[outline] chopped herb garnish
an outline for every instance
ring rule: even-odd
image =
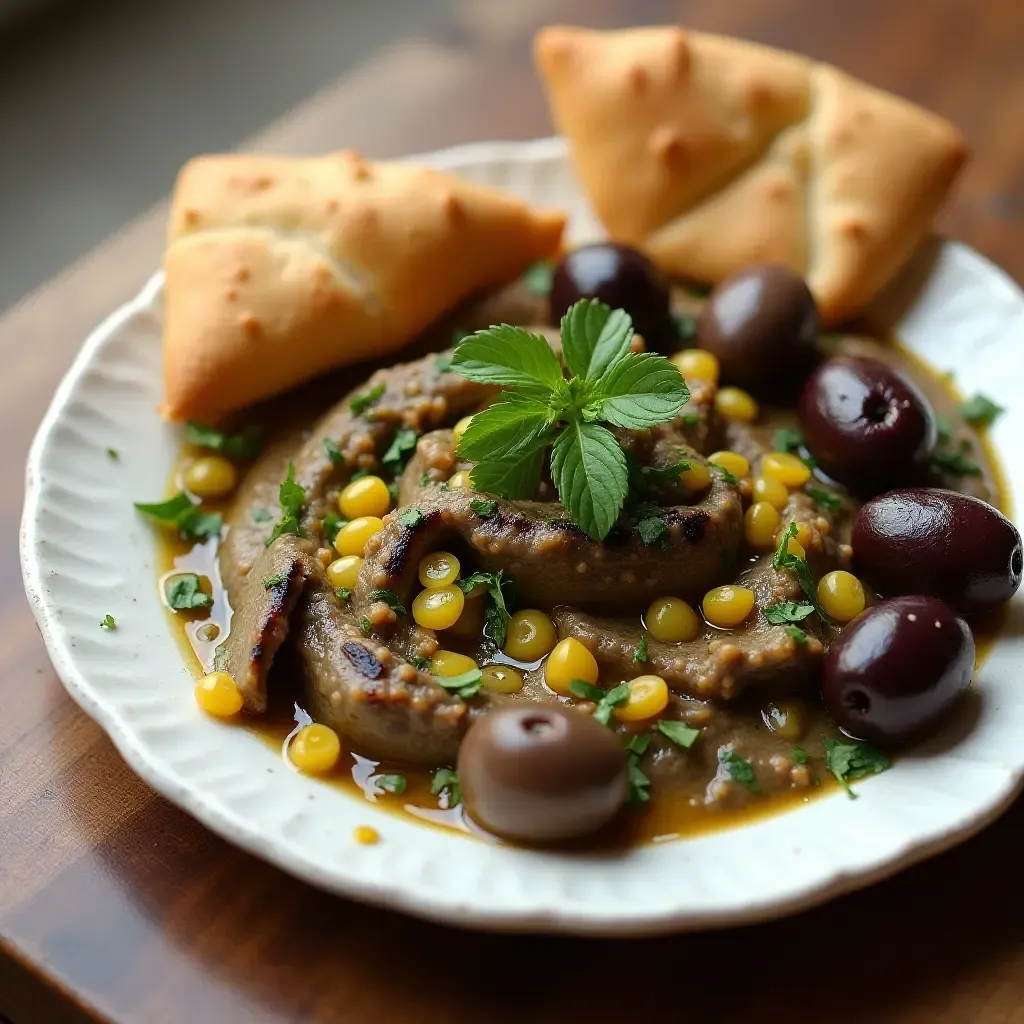
[[[537,296],[546,296],[550,294],[554,271],[553,263],[547,261],[538,261],[530,266],[524,274],[522,280],[528,291]]]
[[[461,802],[461,791],[457,774],[452,768],[441,768],[433,773],[431,783],[431,793],[442,798],[442,807],[446,809],[458,806]]]
[[[982,476],[982,467],[960,451],[950,451],[939,449],[932,454],[933,467],[940,473],[957,476]]]
[[[253,521],[257,523],[268,522],[273,518],[269,510],[264,507],[256,507],[251,510],[251,517]]]
[[[817,504],[826,510],[834,513],[842,509],[843,503],[839,497],[819,487],[813,486],[807,486],[807,493]]]
[[[469,699],[477,695],[481,689],[482,671],[478,668],[474,668],[454,676],[445,676],[435,675],[436,681],[445,689],[454,693],[463,699]]]
[[[417,655],[413,655],[408,658],[409,663],[413,665],[417,669],[421,671],[429,671],[431,668],[431,659]]]
[[[384,774],[372,777],[376,790],[398,795],[406,791],[407,785],[407,780],[403,775],[397,774]]]
[[[638,521],[637,528],[640,537],[645,546],[652,546],[659,543],[664,550],[668,547],[667,528],[664,520],[659,516],[646,516]]]
[[[198,505],[193,505],[186,492],[181,492],[172,498],[160,503],[135,503],[135,508],[152,518],[175,527],[183,538],[197,540],[206,539],[220,535],[223,517],[218,513],[203,513]]]
[[[982,426],[989,425],[994,421],[1006,410],[984,395],[979,393],[966,400],[960,407],[960,413],[967,422],[975,426]]]
[[[485,620],[484,634],[499,647],[504,647],[507,626],[510,616],[508,605],[512,602],[506,591],[511,592],[512,581],[503,578],[503,572],[491,573],[478,571],[464,578],[456,580],[456,584],[466,595],[482,583],[486,588],[488,596],[484,614]]]
[[[804,765],[808,763],[809,756],[806,750],[800,746],[794,746],[792,749],[791,755],[794,761],[798,764]]]
[[[669,739],[674,744],[684,749],[690,749],[700,735],[700,730],[688,726],[680,721],[670,720],[658,720],[656,724],[659,731]]]
[[[410,529],[414,528],[424,521],[424,515],[420,509],[416,507],[409,507],[401,512],[399,516],[399,521],[402,526]]]
[[[866,744],[844,743],[827,737],[822,739],[825,750],[826,767],[836,777],[851,799],[857,798],[849,784],[851,781],[884,771],[891,767],[891,762],[885,754]]]
[[[186,610],[208,608],[213,604],[213,598],[208,594],[202,591],[200,577],[194,573],[181,573],[170,578],[165,588],[165,594],[169,608],[176,610]]]
[[[394,435],[390,444],[381,459],[381,464],[397,476],[401,473],[410,454],[415,450],[419,436],[418,432],[410,428],[400,428]]]
[[[786,601],[767,606],[763,610],[766,619],[773,624],[796,623],[802,621],[815,611],[813,605],[805,602],[798,602]]]
[[[350,597],[352,592],[350,588],[344,587],[336,587],[335,593],[339,600],[343,602],[347,601]]]
[[[800,646],[804,646],[808,643],[808,638],[806,633],[803,629],[791,623],[785,625],[785,632],[790,637]]]
[[[650,778],[639,768],[639,759],[635,754],[629,753],[627,760],[627,777],[629,790],[627,798],[627,802],[631,808],[638,809],[650,801],[651,796],[650,791]]]
[[[237,435],[226,434],[206,425],[190,421],[186,426],[186,440],[193,445],[210,449],[234,459],[252,460],[258,456],[262,439],[262,432],[259,426],[251,425]]]
[[[787,528],[782,532],[777,549],[772,560],[772,564],[775,569],[787,569],[793,571],[801,588],[807,599],[823,622],[827,623],[831,620],[818,601],[816,584],[812,573],[806,561],[789,552],[788,547],[789,539],[796,536],[797,530],[797,523],[791,522]]]
[[[107,448],[106,451],[107,457],[112,461],[118,461],[120,457],[118,451],[113,448]]]
[[[372,633],[373,627],[371,621],[365,616],[360,619],[360,627],[363,634],[368,636]]]
[[[800,430],[792,428],[780,428],[774,432],[773,442],[777,451],[797,453],[804,443],[804,436]]]
[[[724,746],[719,749],[719,761],[726,766],[730,776],[734,781],[743,786],[752,793],[757,794],[761,793],[761,787],[755,776],[751,763],[729,748]]]
[[[370,470],[361,468],[352,472],[349,477],[349,482],[353,482],[373,475]]]
[[[279,537],[285,535],[304,536],[305,532],[299,522],[299,516],[305,502],[305,490],[294,482],[294,464],[289,460],[287,474],[285,479],[279,487],[279,500],[282,512],[281,518],[274,528],[266,543],[268,547]]]
[[[643,632],[633,654],[633,662],[637,664],[643,664],[648,660],[649,654],[648,647],[649,645],[648,634]]]
[[[740,478],[723,466],[714,463],[710,463],[712,469],[718,473],[728,485],[735,487],[739,487],[741,482]]]
[[[684,341],[688,341],[694,338],[696,334],[697,324],[697,319],[696,315],[686,312],[677,312],[672,315],[676,327],[679,340]]]
[[[434,363],[436,371],[439,375],[450,372],[452,358],[451,353],[443,353],[435,357]],[[453,333],[453,344],[455,344],[467,335],[458,328]],[[454,337],[457,333],[458,337]]]
[[[461,340],[453,355],[453,369],[474,382],[502,387],[501,399],[475,415],[459,442],[458,455],[474,463],[471,479],[475,489],[513,499],[530,499],[537,493],[546,448],[551,445],[550,472],[562,505],[575,523],[594,540],[603,540],[619,517],[629,488],[626,458],[615,435],[603,423],[629,430],[647,429],[676,418],[690,395],[677,367],[662,355],[630,352],[633,330],[630,315],[595,301],[582,300],[570,308],[561,320],[562,355],[571,377],[566,379],[560,362],[543,337],[517,327],[498,325]]]
[[[687,412],[682,415],[682,422],[685,427],[694,427],[700,424],[703,415],[699,412],[691,411],[692,412]]]
[[[593,716],[595,720],[604,725],[609,723],[613,709],[627,703],[630,693],[629,683],[623,682],[607,691],[579,679],[570,681],[569,689],[575,696],[595,702],[597,706],[594,711]]]
[[[495,515],[497,511],[497,501],[490,499],[475,499],[470,502],[470,509],[483,519],[487,519]]]
[[[425,487],[431,485],[432,479],[429,471],[424,471],[421,475],[418,483],[420,487]]]
[[[625,746],[626,751],[639,757],[643,756],[650,744],[652,737],[650,732],[635,733],[626,741]]]
[[[345,456],[342,451],[332,439],[328,437],[323,437],[323,443],[326,454],[332,464],[337,465],[345,464]]]
[[[263,578],[263,585],[265,589],[271,589],[274,587],[279,585],[287,580],[287,576],[284,574],[277,574]]]
[[[392,589],[385,588],[373,589],[369,595],[371,601],[380,601],[386,603],[398,616],[407,616],[407,610]]]
[[[940,444],[948,443],[951,438],[952,432],[952,426],[949,418],[942,416],[936,416],[935,419],[937,431],[937,442]]]
[[[322,525],[325,543],[329,546],[333,546],[334,542],[339,531],[348,521],[344,519],[336,513],[330,512],[324,518]]]
[[[116,629],[116,622],[113,616],[109,614],[106,614],[100,623],[100,627],[106,631],[110,631]]]
[[[356,415],[361,415],[367,409],[382,397],[386,389],[385,383],[381,382],[364,392],[353,396],[349,401],[349,407],[352,413]]]

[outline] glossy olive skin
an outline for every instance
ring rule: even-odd
[[[723,383],[737,385],[758,394],[794,390],[816,359],[815,343],[818,333],[818,315],[815,302],[805,281],[792,270],[776,264],[750,265],[716,286],[698,319],[696,333],[698,346],[712,352],[719,361]]]
[[[968,625],[948,604],[928,595],[907,595],[882,602],[869,609],[847,626],[826,655],[821,680],[822,697],[833,719],[852,736],[884,747],[922,737],[937,726],[968,686],[974,666],[975,643]]]
[[[555,269],[550,296],[550,322],[557,327],[568,308],[582,298],[596,298],[613,308],[623,308],[632,318],[634,329],[642,335],[648,349],[669,352],[677,348],[677,331],[670,314],[670,290],[667,280],[658,268],[642,253],[625,245],[603,242],[580,247],[565,254]]]
[[[610,821],[623,806],[627,793],[627,765],[625,749],[611,730],[571,707],[517,702],[486,715],[471,727],[461,745],[457,767],[465,807],[471,818],[491,832],[511,840],[527,844],[555,842],[588,835]]]
[[[936,442],[937,430],[934,415],[928,402],[915,385],[878,360],[840,356],[823,363],[809,377],[799,398],[798,413],[807,448],[828,475],[861,494],[872,494],[919,479],[924,474]]]
[[[885,596],[914,593],[934,595],[954,606],[961,614],[977,614],[992,610],[1011,598],[1020,586],[1024,562],[1020,532],[996,508],[977,498],[938,488],[908,488],[887,492],[865,503],[855,517],[852,533],[855,569]]]

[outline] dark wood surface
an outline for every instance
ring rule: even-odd
[[[162,208],[141,219],[0,318],[2,421],[0,513],[3,519],[0,654],[0,1012],[17,1024],[95,1018],[119,1024],[260,1024],[272,1021],[358,1022],[623,1021],[665,1006],[677,1020],[1021,1024],[1024,1020],[1024,903],[1020,869],[1024,808],[1020,801],[994,826],[962,847],[880,885],[784,922],[711,934],[629,942],[483,936],[428,925],[325,896],[227,845],[148,790],[126,767],[102,732],[67,699],[46,657],[22,593],[16,547],[25,451],[54,387],[89,328],[134,291],[160,259]],[[606,25],[674,21],[804,51],[935,108],[964,127],[976,155],[942,224],[1024,280],[1024,2],[1008,0],[464,0],[432,35],[408,39],[381,52],[255,140],[263,148],[303,153],[350,144],[382,157],[486,137],[525,138],[549,132],[544,105],[529,63],[529,37],[538,24],[555,21]]]

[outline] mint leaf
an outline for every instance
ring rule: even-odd
[[[961,404],[960,413],[967,422],[975,426],[982,426],[991,424],[1006,410],[979,392]]]
[[[593,423],[574,422],[569,424],[554,442],[551,460],[551,474],[561,501],[573,520],[595,541],[602,541],[617,520],[628,489],[628,479],[624,454],[613,434],[605,428]]]
[[[851,799],[855,799],[856,795],[849,785],[849,781],[880,773],[891,767],[891,762],[886,755],[874,748],[865,744],[853,744],[840,742],[827,737],[822,739],[825,750],[826,767],[836,777]]]
[[[534,499],[539,485],[544,456],[545,445],[540,443],[533,451],[511,458],[494,460],[476,463],[471,471],[471,482],[474,490],[499,496],[508,499]]]
[[[605,691],[599,687],[583,680],[575,679],[569,682],[569,690],[574,696],[597,703],[601,701],[605,695]]]
[[[475,414],[459,442],[457,453],[460,457],[476,463],[494,459],[507,459],[521,452],[533,450],[538,443],[549,443],[552,438],[548,436],[552,418],[548,407],[537,400],[508,394],[504,399]]]
[[[684,749],[690,749],[700,735],[700,730],[690,727],[679,721],[667,720],[658,720],[657,725],[658,730],[676,745]]]
[[[382,465],[387,468],[396,476],[401,473],[407,460],[416,447],[419,435],[416,430],[409,428],[401,428],[396,431],[388,448],[381,459]]]
[[[649,732],[635,733],[628,739],[624,745],[628,753],[636,755],[639,758],[645,753],[649,746],[652,738]]]
[[[174,610],[185,610],[207,608],[213,604],[213,598],[202,590],[199,576],[194,573],[183,573],[178,575],[171,577],[166,586],[165,593],[169,607]]]
[[[671,420],[678,416],[689,397],[689,391],[676,365],[664,357],[648,352],[639,354],[629,353],[609,370],[601,382],[601,394],[605,397],[600,407],[600,418],[614,425],[629,429],[646,429]]]
[[[561,319],[561,335],[563,358],[571,373],[577,377],[589,381],[600,381],[609,370],[623,359],[629,351],[634,332],[630,316],[622,309],[613,310],[601,301],[582,299],[569,308]]]
[[[383,396],[386,388],[383,382],[376,385],[364,392],[353,396],[349,401],[349,407],[352,413],[356,415],[362,414],[368,407],[372,405]]]
[[[475,333],[461,340],[452,354],[452,369],[468,379],[480,383],[516,388],[527,394],[545,396],[563,381],[561,364],[544,338],[518,327],[502,324]]]
[[[663,519],[658,515],[647,515],[638,520],[637,527],[641,539],[645,546],[651,546],[660,542],[662,550],[668,550],[668,544],[667,527]]]
[[[191,421],[186,424],[186,440],[191,444],[221,453],[231,458],[247,460],[255,459],[259,453],[262,436],[261,427],[252,424],[239,434],[226,434],[201,423]]]
[[[787,601],[767,606],[763,610],[766,619],[773,624],[779,624],[800,622],[815,612],[814,606],[805,602],[798,602]]]

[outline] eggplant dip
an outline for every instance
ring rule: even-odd
[[[196,699],[209,714],[258,722],[295,700],[309,717],[290,732],[285,754],[298,770],[341,778],[346,751],[371,798],[400,807],[445,807],[477,829],[516,842],[542,844],[613,834],[635,838],[689,833],[796,801],[887,769],[894,753],[939,727],[965,698],[981,640],[1022,577],[1021,539],[1006,516],[982,430],[1001,410],[981,395],[961,402],[943,379],[891,343],[820,332],[814,302],[802,278],[775,265],[751,266],[720,284],[705,302],[669,285],[639,251],[604,243],[579,248],[440,325],[419,341],[419,358],[378,369],[323,413],[309,388],[283,400],[255,427],[230,434],[192,423],[173,498],[140,510],[174,527],[173,565],[162,579],[164,593],[204,667]]]

